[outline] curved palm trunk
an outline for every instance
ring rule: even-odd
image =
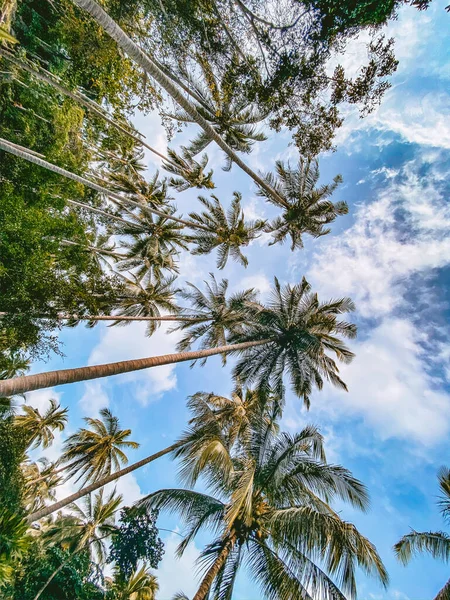
[[[269,339],[261,340],[217,347],[203,350],[184,352],[104,364],[100,365],[52,371],[38,374],[18,377],[0,381],[0,397],[7,397],[35,390],[71,383],[101,378],[159,366],[206,358],[210,356],[238,351],[242,351],[255,346],[262,345],[270,341]]]
[[[165,90],[194,120],[217,144],[229,157],[236,164],[254,180],[256,184],[264,189],[277,200],[281,200],[275,190],[270,186],[245,163],[220,136],[203,116],[198,113],[195,106],[182,94],[180,90],[162,70],[157,66],[153,60],[138,47],[103,9],[93,0],[72,0],[75,4],[90,14],[94,19],[117,43],[124,51],[158,83],[162,86]]]
[[[80,316],[76,314],[68,315],[70,314],[59,314],[56,318],[59,320],[69,320],[92,321],[128,321],[132,322],[137,321],[137,322],[146,321],[179,322],[203,322],[208,319],[185,317],[174,315],[148,316],[144,316],[136,317],[132,316],[98,315],[90,315]],[[36,316],[37,319],[51,319],[54,317]],[[0,319],[9,314],[5,312],[0,312]]]
[[[209,231],[207,227],[201,226],[167,214],[142,203],[127,197],[123,197],[83,177],[68,171],[35,155],[29,150],[12,143],[0,137],[0,149],[1,149],[27,161],[47,169],[53,172],[75,181],[107,196],[120,206],[124,201],[138,208],[145,208],[147,211],[169,220],[175,221],[187,227]]]
[[[105,121],[119,131],[137,142],[165,161],[171,162],[169,159],[146,143],[140,136],[135,134],[131,131],[113,119],[94,101],[80,92],[74,92],[65,87],[53,76],[45,72],[37,65],[32,66],[26,62],[17,58],[10,52],[6,48],[0,47],[0,56],[2,56],[7,60],[33,76],[51,86],[67,97],[80,104],[89,111]]]
[[[178,442],[166,448],[137,462],[111,474],[81,489],[75,493],[51,505],[45,507],[31,514],[27,518],[28,522],[32,522],[40,519],[74,502],[80,498],[110,483],[131,472],[132,472],[169,453],[181,446],[183,442]]]
[[[192,600],[204,600],[206,599],[212,584],[229,555],[235,543],[235,538],[231,537],[226,542],[218,557],[209,569],[203,579],[198,590]]]

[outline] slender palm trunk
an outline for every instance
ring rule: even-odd
[[[140,468],[161,457],[170,453],[182,445],[182,442],[177,442],[166,448],[137,462],[111,474],[81,489],[75,493],[51,505],[45,507],[31,514],[27,518],[28,522],[36,521],[74,502],[80,498],[118,479],[123,476]]]
[[[140,209],[145,208],[147,211],[169,220],[175,221],[187,227],[197,229],[210,230],[208,228],[173,216],[143,204],[143,203],[132,199],[128,197],[124,197],[101,186],[83,177],[68,171],[35,155],[29,150],[12,143],[0,137],[0,149],[1,149],[29,162],[45,168],[53,172],[82,184],[98,192],[107,196],[120,206],[122,203],[126,202]]]
[[[198,590],[192,600],[204,600],[206,599],[212,584],[229,555],[232,550],[235,543],[235,538],[231,537],[226,542],[223,548],[217,558],[207,572],[202,581]]]
[[[229,157],[236,164],[253,179],[258,186],[262,188],[279,201],[281,200],[275,190],[249,167],[217,133],[207,120],[198,112],[194,104],[182,94],[179,88],[157,65],[153,60],[138,47],[103,9],[93,0],[72,0],[75,4],[90,14],[94,19],[117,43],[124,51],[158,83],[162,86],[165,90],[194,120],[217,144]]]
[[[73,556],[77,551],[74,551],[69,557],[60,564],[50,576],[44,584],[39,590],[33,600],[38,600],[47,587],[60,571],[69,563]]]
[[[43,475],[29,482],[29,485],[38,483],[39,482],[52,476],[56,475],[79,464],[84,461],[84,457],[79,459],[78,459],[47,474],[48,475]]]
[[[0,55],[10,62],[29,73],[33,76],[51,86],[67,97],[80,104],[90,112],[102,119],[122,133],[146,148],[165,161],[171,162],[169,159],[146,143],[141,137],[125,127],[110,117],[103,108],[94,101],[80,92],[73,92],[65,87],[52,75],[48,74],[38,65],[31,65],[27,62],[19,59],[6,49],[0,46]]]
[[[98,214],[100,214],[108,218],[116,221],[121,222],[126,225],[131,227],[134,224],[118,216],[114,215],[102,210],[80,202],[68,199],[62,199],[66,201],[65,202],[81,208],[89,210]]]
[[[206,358],[215,355],[241,351],[256,346],[262,345],[269,342],[269,339],[222,346],[203,350],[176,353],[152,357],[109,363],[93,366],[59,370],[7,379],[0,381],[0,397],[7,397],[35,390],[71,383],[101,378],[155,367]]]
[[[61,314],[57,315],[56,319],[61,320],[99,321],[119,321],[142,322],[148,321],[152,322],[156,321],[167,322],[192,322],[194,323],[207,321],[211,319],[178,316],[174,315],[148,316],[135,316],[107,315],[86,315],[82,316],[75,314]],[[33,317],[39,319],[52,319],[55,317],[51,317],[40,315]],[[10,313],[4,312],[0,312],[0,319],[8,315]]]
[[[86,246],[82,244],[68,240],[62,239],[58,242],[63,246],[77,246],[81,248],[86,251],[92,251],[97,253],[106,255],[114,257],[119,259],[125,256],[113,251],[103,249],[92,246]]]

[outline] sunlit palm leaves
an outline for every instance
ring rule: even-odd
[[[167,151],[170,161],[163,162],[163,166],[165,170],[177,176],[169,178],[169,185],[179,192],[185,191],[190,188],[200,188],[212,189],[215,187],[212,179],[213,172],[211,169],[208,173],[204,172],[209,159],[206,154],[202,155],[200,161],[195,160],[186,148],[181,147],[181,155],[177,154],[174,150],[170,149]]]
[[[131,276],[129,277],[122,276],[124,287],[120,296],[117,297],[117,308],[116,313],[118,316],[137,317],[159,317],[162,313],[177,314],[180,310],[175,301],[175,295],[177,290],[174,286],[175,276],[148,281],[144,284],[136,277]],[[147,334],[152,335],[160,323],[157,321],[150,321],[147,326]],[[124,323],[117,320],[116,324],[120,325]]]
[[[354,355],[343,343],[342,338],[354,338],[356,334],[356,325],[338,319],[341,314],[353,311],[355,306],[350,299],[346,298],[320,303],[317,294],[312,293],[310,285],[304,278],[300,284],[281,286],[276,278],[275,283],[269,300],[262,309],[254,313],[254,318],[248,318],[241,328],[234,331],[228,338],[231,343],[260,340],[268,340],[266,344],[248,349],[239,360],[234,370],[234,374],[243,384],[256,385],[258,389],[267,393],[273,388],[279,397],[283,396],[283,376],[289,377],[293,391],[309,407],[311,394],[314,387],[321,389],[325,378],[334,385],[346,391],[346,385],[338,375],[339,371],[336,361],[330,357],[328,353],[333,353],[340,362],[349,363]]]
[[[180,351],[189,350],[194,342],[201,340],[200,348],[211,348],[226,345],[228,332],[237,330],[241,331],[250,311],[258,307],[254,290],[250,289],[227,296],[228,288],[228,281],[224,279],[218,283],[213,274],[210,274],[210,281],[205,283],[205,288],[204,292],[194,285],[189,283],[187,288],[180,292],[180,296],[190,302],[190,307],[183,310],[183,315],[197,320],[197,322],[182,322],[175,328],[185,332],[178,345]],[[222,360],[225,364],[225,355]]]
[[[91,495],[86,496],[82,506],[75,504],[70,505],[71,515],[61,515],[45,530],[44,537],[49,543],[60,545],[72,553],[87,548],[93,558],[100,562],[104,560],[107,546],[106,540],[117,529],[114,523],[116,512],[122,500],[122,496],[118,495],[113,491],[105,499],[101,489],[95,496]]]
[[[292,169],[289,165],[286,167],[281,161],[277,161],[276,166],[277,177],[270,173],[265,176],[265,180],[277,193],[282,202],[261,187],[257,193],[271,203],[282,209],[282,214],[269,224],[266,230],[273,233],[273,243],[283,243],[289,235],[291,242],[291,250],[303,247],[303,234],[308,234],[316,238],[328,234],[331,230],[325,226],[334,221],[337,216],[347,214],[348,210],[347,204],[342,201],[333,203],[329,198],[343,179],[339,176],[335,177],[332,184],[317,186],[319,172],[317,160],[300,158],[298,169]]]
[[[144,566],[136,570],[124,581],[115,581],[113,585],[111,586],[114,600],[155,600],[159,587],[156,576],[149,572],[151,571]]]
[[[218,248],[217,268],[223,269],[227,262],[229,254],[235,260],[247,267],[248,261],[241,251],[241,246],[247,246],[261,232],[265,225],[265,221],[246,222],[241,207],[241,194],[234,192],[231,205],[226,213],[218,198],[212,194],[212,201],[200,196],[198,199],[207,210],[200,213],[190,212],[190,217],[193,222],[207,228],[207,232],[203,229],[195,230],[191,237],[196,246],[192,254],[209,254],[213,249]]]
[[[184,76],[197,98],[196,108],[199,114],[208,121],[215,130],[233,150],[245,153],[250,153],[254,142],[266,140],[266,136],[255,126],[267,116],[249,104],[247,99],[241,94],[237,80],[234,76],[232,65],[220,79],[215,75],[211,66],[203,59],[199,59],[199,64],[202,74],[202,79],[190,77],[185,71]],[[212,142],[212,138],[206,132],[202,130],[186,149],[193,157],[201,152]],[[170,116],[182,122],[194,122],[193,118],[182,110]],[[226,169],[230,168],[232,163],[227,155]]]
[[[394,546],[394,550],[399,560],[406,564],[418,553],[427,552],[434,558],[441,560],[447,563],[450,561],[450,535],[445,532],[440,531],[436,532],[419,532],[412,530],[412,532],[403,536]],[[438,476],[441,495],[438,501],[444,519],[448,524],[450,521],[450,468],[442,467],[439,472]],[[450,596],[450,579],[434,600],[447,600]]]
[[[201,455],[197,456],[198,466],[194,457],[190,464],[195,480],[200,469],[209,489],[218,494],[217,498],[190,490],[166,489],[151,494],[141,502],[146,506],[178,513],[186,525],[185,538],[178,549],[181,554],[196,534],[207,528],[216,538],[202,553],[201,563],[207,572],[226,550],[226,559],[215,577],[212,591],[215,598],[231,598],[237,572],[241,566],[246,566],[267,597],[275,599],[345,600],[344,593],[356,598],[355,577],[357,566],[387,584],[387,574],[374,546],[350,523],[343,520],[328,504],[335,499],[349,503],[356,508],[364,510],[368,504],[367,491],[345,468],[325,463],[322,437],[314,427],[307,427],[294,436],[277,432],[270,417],[273,406],[261,403],[250,420],[251,435],[239,435],[239,443],[227,448],[232,469],[225,471],[213,460],[207,463]]]
[[[67,421],[68,408],[61,409],[59,404],[51,398],[50,405],[43,414],[36,408],[26,405],[22,406],[23,413],[15,417],[15,424],[24,430],[27,437],[30,450],[40,445],[44,448],[50,447],[54,439],[54,431],[62,431]]]
[[[139,444],[128,439],[131,434],[131,429],[121,430],[119,420],[106,408],[100,411],[101,418],[84,418],[88,428],[82,428],[67,438],[64,443],[64,449],[60,463],[67,464],[67,472],[70,477],[76,476],[77,480],[92,481],[107,475],[127,464],[128,460],[124,450],[130,448],[137,448]]]

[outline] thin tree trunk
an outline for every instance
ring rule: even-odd
[[[132,226],[134,224],[118,216],[110,214],[107,212],[102,210],[80,202],[68,199],[63,199],[65,202],[96,213],[100,214],[113,220],[121,222],[128,226]]]
[[[43,475],[35,479],[28,482],[27,483],[28,485],[35,484],[43,480],[60,473],[84,461],[84,457],[81,458],[76,460],[47,474],[48,475]]]
[[[92,321],[128,321],[135,322],[147,321],[182,322],[204,322],[212,319],[209,319],[179,316],[175,315],[147,316],[133,317],[135,316],[107,315],[90,315],[80,316],[76,314],[69,315],[67,314],[59,314],[56,318],[59,320],[69,320]],[[39,315],[33,318],[44,319],[52,319],[55,317],[48,317]],[[9,314],[6,312],[0,312],[0,319]]]
[[[50,576],[45,583],[40,589],[36,595],[33,600],[38,600],[41,595],[45,590],[47,587],[60,571],[69,563],[73,556],[77,551],[74,551],[67,559],[60,564],[57,568]]]
[[[182,442],[177,442],[166,448],[137,462],[111,474],[81,489],[77,492],[51,505],[45,507],[29,515],[26,520],[31,523],[49,515],[74,502],[80,498],[112,482],[129,473],[134,471],[167,454],[175,450],[183,444]]]
[[[85,246],[82,244],[68,240],[63,239],[58,242],[64,246],[77,246],[82,248],[83,250],[96,252],[99,254],[103,254],[114,257],[119,259],[121,258],[125,258],[125,256],[112,251],[94,247],[92,246]]]
[[[262,188],[279,201],[283,201],[271,186],[252,170],[248,166],[217,133],[205,118],[199,114],[194,104],[184,97],[180,90],[155,63],[151,58],[140,49],[102,8],[93,0],[72,0],[75,4],[90,14],[94,19],[117,43],[124,51],[158,83],[162,86],[165,90],[194,120],[218,145],[229,157],[236,164],[253,179],[258,186]]]
[[[120,205],[126,202],[140,209],[144,208],[150,212],[159,216],[179,223],[187,227],[209,231],[207,227],[183,220],[158,210],[150,207],[130,198],[121,196],[83,177],[68,171],[33,154],[28,149],[26,150],[0,137],[0,149],[10,153],[20,158],[47,169],[53,172],[75,181],[111,198],[116,204]]]
[[[219,555],[207,572],[202,581],[198,590],[192,600],[204,600],[206,599],[212,584],[233,548],[235,542],[235,538],[229,538],[225,544]]]
[[[26,62],[17,58],[5,48],[0,47],[0,55],[10,62],[29,73],[33,76],[51,86],[67,97],[82,105],[83,107],[108,123],[119,131],[137,142],[165,161],[171,162],[169,159],[146,143],[142,138],[111,118],[101,106],[80,92],[74,92],[68,89],[59,83],[54,76],[44,73],[38,65],[31,66]]]
[[[250,348],[268,343],[270,339],[260,340],[195,351],[174,353],[160,356],[109,363],[100,365],[83,367],[59,370],[7,379],[0,381],[0,397],[7,397],[35,390],[71,383],[107,377],[113,375],[141,370],[158,366],[206,358],[210,356],[245,350]]]

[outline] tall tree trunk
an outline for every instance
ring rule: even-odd
[[[198,112],[195,106],[181,92],[179,88],[155,63],[151,58],[140,49],[102,8],[93,0],[72,0],[75,4],[90,14],[95,20],[117,43],[124,51],[158,83],[162,86],[165,90],[194,120],[217,144],[229,157],[236,164],[253,179],[258,186],[262,188],[279,201],[283,202],[275,190],[249,167],[217,133],[207,120]]]
[[[29,73],[33,76],[51,86],[67,97],[80,104],[90,112],[108,123],[119,131],[137,142],[165,161],[172,163],[169,159],[146,143],[139,135],[135,134],[130,130],[110,117],[103,108],[94,101],[80,92],[73,92],[61,84],[54,75],[48,74],[38,65],[32,65],[25,61],[19,59],[6,49],[0,46],[0,55],[10,62]]]
[[[102,210],[80,202],[69,199],[62,199],[69,204],[97,213],[116,221],[121,222],[126,225],[131,227],[134,224],[118,216],[114,215]]]
[[[84,496],[112,482],[129,473],[134,471],[167,454],[175,450],[182,445],[182,442],[177,442],[166,448],[137,462],[111,474],[81,489],[75,493],[51,505],[45,507],[31,514],[27,518],[28,522],[36,521],[57,511]]]
[[[116,204],[120,205],[125,202],[139,208],[144,208],[148,211],[159,216],[179,223],[187,227],[197,229],[210,230],[208,228],[191,222],[180,219],[158,210],[150,207],[128,197],[123,197],[118,194],[103,187],[83,177],[68,171],[33,154],[29,150],[12,143],[0,137],[0,149],[12,154],[67,178],[71,179],[111,198]]]
[[[235,541],[233,536],[226,541],[224,546],[219,555],[207,572],[202,581],[198,590],[192,600],[205,600],[208,594],[212,584],[233,548]]]
[[[158,366],[177,363],[206,358],[210,356],[238,351],[242,351],[255,346],[262,345],[270,341],[269,339],[261,340],[217,347],[203,350],[184,352],[104,364],[100,365],[67,369],[53,371],[7,379],[0,381],[0,397],[7,397],[35,390],[71,383],[107,377],[113,375],[141,370]]]
[[[86,315],[82,316],[75,314],[59,314],[56,318],[59,320],[69,320],[92,321],[122,321],[139,322],[146,321],[177,322],[191,322],[195,323],[207,321],[208,319],[190,317],[186,317],[174,315],[148,316],[140,316],[136,317],[132,316],[108,315]],[[40,315],[33,318],[42,319],[52,319],[55,317],[48,317]],[[0,319],[9,314],[6,312],[0,312]]]

